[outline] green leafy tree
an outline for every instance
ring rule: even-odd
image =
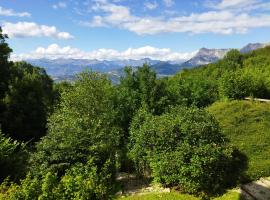
[[[10,71],[9,73],[11,63],[8,60],[9,56],[12,51],[12,50],[8,45],[5,40],[9,37],[7,35],[2,33],[2,30],[0,26],[0,99],[2,99],[7,89],[8,81],[10,73]]]
[[[5,109],[5,105],[3,101],[3,99],[8,88],[8,82],[10,75],[10,67],[12,64],[12,63],[8,61],[9,56],[12,51],[11,47],[10,49],[9,47],[7,43],[6,44],[7,35],[2,33],[2,30],[0,26],[0,122],[3,117],[1,114]]]
[[[218,91],[217,86],[214,81],[204,78],[200,75],[189,75],[187,76],[185,72],[177,75],[169,79],[167,86],[168,94],[169,101],[171,105],[179,105],[190,106],[205,107],[211,104],[217,100],[218,98]]]
[[[25,62],[14,63],[11,68],[11,76],[9,82],[8,90],[5,95],[4,102],[5,106],[5,110],[2,114],[2,118],[1,122],[3,131],[8,134],[13,138],[18,140],[27,141],[31,140],[36,141],[41,137],[45,135],[46,131],[46,124],[48,116],[52,110],[53,105],[54,101],[53,84],[52,80],[46,73],[44,69],[37,67],[35,67]]]
[[[239,50],[233,49],[234,50],[230,50],[225,56],[224,59],[220,62],[218,63],[222,65],[221,66],[226,68],[230,70],[235,70],[241,68],[243,65],[244,56],[239,52]]]
[[[242,70],[238,70],[233,72],[233,71],[225,73],[219,81],[219,91],[221,98],[236,99],[244,99],[245,97],[252,96],[254,89],[254,82],[251,75],[249,74],[244,74]]]
[[[114,102],[115,108],[117,111],[117,116],[119,125],[123,128],[124,134],[120,142],[121,150],[122,170],[128,170],[132,169],[132,165],[129,161],[126,156],[127,149],[126,149],[129,136],[129,132],[128,132],[131,120],[137,111],[142,107],[146,108],[150,113],[161,114],[166,108],[168,103],[166,93],[166,82],[162,79],[157,79],[156,74],[146,63],[142,66],[135,70],[130,67],[125,68],[125,74],[122,78],[119,85],[116,86]]]
[[[115,121],[115,111],[112,102],[113,88],[111,84],[107,79],[106,76],[90,72],[92,73],[82,73],[78,78],[73,87],[68,91],[64,91],[61,95],[61,103],[49,119],[48,129],[48,133],[37,145],[37,151],[31,157],[30,161],[34,174],[50,172],[56,173],[60,176],[64,175],[65,171],[77,163],[86,163],[90,160],[94,160],[98,171],[109,161],[112,166],[108,172],[113,174],[115,170],[115,159],[121,133]]]

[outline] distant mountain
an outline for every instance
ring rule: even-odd
[[[52,76],[54,80],[58,81],[61,80],[73,80],[75,74],[79,73],[85,70],[91,70],[99,72],[108,74],[111,79],[115,82],[117,82],[124,72],[123,70],[125,66],[131,66],[136,70],[137,66],[141,66],[145,63],[149,64],[151,68],[155,70],[158,76],[168,76],[173,75],[179,71],[185,68],[191,68],[196,66],[203,65],[215,62],[223,58],[230,49],[213,49],[201,48],[194,57],[188,60],[181,62],[169,61],[163,62],[165,61],[153,60],[148,58],[137,60],[127,59],[129,60],[115,60],[111,61],[105,60],[74,59],[38,59],[26,60],[31,64],[45,68],[48,74]],[[238,50],[243,53],[247,53],[254,50],[270,45],[270,43],[266,44],[258,43],[251,43]]]
[[[218,61],[218,60],[223,58],[230,49],[213,49],[201,48],[195,56],[189,60],[182,64],[182,67],[191,67],[208,64],[211,63]]]
[[[269,42],[268,44],[260,43],[250,43],[239,50],[241,51],[239,52],[243,53],[247,53],[254,50],[261,48],[262,48],[269,45]]]
[[[182,64],[172,64],[169,62],[161,62],[163,61],[160,62],[150,66],[152,67],[150,68],[154,69],[159,76],[166,76],[173,75],[179,71],[183,68]]]
[[[75,59],[32,59],[26,61],[30,63],[32,63],[31,64],[45,68],[48,74],[55,78],[56,77],[67,77],[76,74],[85,70],[91,70],[104,73],[107,73],[114,70],[122,68],[126,66],[132,66],[132,67],[144,65],[142,64],[147,63],[150,65],[153,65],[161,61],[152,60],[148,58],[144,58],[146,59],[136,60],[115,60],[113,61],[101,60]]]

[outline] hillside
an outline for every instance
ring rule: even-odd
[[[241,151],[247,155],[249,164],[247,174],[250,178],[254,179],[258,179],[259,177],[268,176],[270,175],[270,131],[270,104],[264,103],[253,102],[243,101],[232,101],[230,102],[218,102],[208,107],[208,111],[213,114],[220,123],[225,135],[230,139],[232,145],[238,147]]]

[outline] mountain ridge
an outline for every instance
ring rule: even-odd
[[[40,66],[44,68],[51,77],[55,80],[70,79],[76,74],[81,72],[85,70],[91,70],[112,75],[116,77],[120,77],[123,73],[123,68],[126,66],[137,67],[142,65],[146,63],[150,65],[152,69],[156,71],[158,76],[169,76],[174,74],[183,69],[207,64],[216,62],[224,57],[231,48],[225,49],[210,49],[203,47],[190,59],[182,62],[168,61],[153,60],[149,58],[140,59],[140,60],[131,59],[123,60],[119,59],[113,60],[82,59],[63,58],[55,59],[31,59],[25,60],[34,65]],[[270,43],[250,43],[239,49],[240,53],[247,53],[254,50],[270,45]]]

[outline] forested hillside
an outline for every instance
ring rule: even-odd
[[[120,172],[132,173],[142,178],[146,177],[154,182],[182,193],[187,193],[199,198],[207,199],[224,194],[228,188],[235,187],[244,182],[257,179],[261,176],[270,176],[270,158],[269,154],[270,140],[269,118],[270,108],[268,104],[242,101],[245,97],[258,98],[270,98],[270,46],[243,55],[237,50],[230,50],[222,60],[215,63],[180,72],[169,78],[158,78],[155,71],[145,64],[134,71],[127,66],[119,84],[114,85],[106,75],[89,71],[79,74],[74,82],[66,82],[54,83],[42,68],[31,65],[25,62],[12,62],[8,60],[12,50],[8,47],[7,36],[0,31],[0,181],[0,199],[48,200],[53,199],[114,199],[115,195],[124,186],[116,179]]]

